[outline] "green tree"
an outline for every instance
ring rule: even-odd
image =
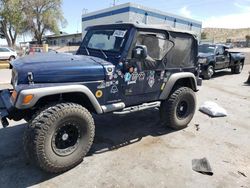
[[[245,38],[247,42],[250,42],[250,35],[246,35]]]
[[[246,35],[245,37],[247,45],[248,48],[250,45],[250,35]]]
[[[62,11],[62,0],[25,0],[24,5],[25,8],[24,11],[26,15],[27,25],[30,31],[31,31],[38,43],[38,44],[42,44],[42,39],[44,34],[49,31],[51,32],[58,33],[60,24],[61,24],[62,28],[66,23],[66,19],[65,21]]]
[[[2,28],[0,24],[0,39],[6,38],[4,36],[4,34],[2,31]]]
[[[13,47],[16,45],[16,40],[18,35],[23,33],[25,30],[25,26],[24,15],[22,5],[22,0],[0,0],[0,36],[1,38],[5,38],[8,44],[8,46]]]
[[[203,31],[201,34],[201,39],[207,39],[207,33]]]

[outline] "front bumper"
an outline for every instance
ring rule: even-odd
[[[4,90],[0,91],[0,119],[1,123],[3,126],[4,127],[8,126],[9,124],[7,119],[10,115],[13,109],[14,108],[12,103],[11,100],[11,91],[9,90]]]
[[[202,86],[202,78],[198,77],[196,77],[197,84],[198,86]]]
[[[209,65],[209,63],[204,63],[206,64],[200,64],[200,76],[204,76],[204,74],[207,70]]]

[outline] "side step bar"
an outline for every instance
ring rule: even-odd
[[[161,103],[160,101],[156,101],[158,102],[147,103],[141,104],[143,105],[134,106],[126,108],[125,107],[122,111],[118,112],[113,112],[113,114],[115,114],[122,115],[131,113],[139,111],[141,111],[152,108],[159,107]]]
[[[108,105],[101,106],[102,109],[104,113],[111,112],[124,109],[125,108],[125,104],[122,102],[118,103],[116,103]]]

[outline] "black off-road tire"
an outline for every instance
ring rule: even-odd
[[[231,67],[231,73],[234,74],[235,74],[235,66]]]
[[[23,138],[24,150],[28,159],[36,164],[45,171],[52,173],[60,173],[70,169],[81,163],[84,157],[88,152],[92,145],[95,133],[95,128],[94,121],[90,113],[87,109],[80,105],[72,103],[60,103],[42,110],[30,121]]]
[[[214,74],[214,66],[212,65],[208,65],[207,69],[203,72],[203,75],[204,79],[208,79],[207,80],[211,79]]]
[[[168,126],[176,130],[179,130],[185,128],[189,124],[193,117],[195,112],[196,106],[196,98],[195,94],[193,90],[187,87],[180,87],[176,89],[175,89],[169,97],[169,98],[161,103],[160,112],[162,122]]]
[[[234,70],[234,74],[240,74],[242,72],[243,68],[243,63],[241,62],[233,68],[236,70]]]

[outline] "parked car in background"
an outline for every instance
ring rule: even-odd
[[[234,48],[233,44],[231,43],[226,43],[225,45],[230,49]]]
[[[32,47],[27,51],[27,55],[37,55],[35,54],[45,53],[44,49],[42,48],[44,47]],[[57,51],[52,49],[48,49],[48,53],[59,53]]]
[[[213,75],[216,70],[227,69],[225,68],[230,68],[232,73],[234,74],[238,74],[242,71],[244,64],[245,58],[244,54],[237,52],[229,52],[228,49],[230,49],[226,46],[221,44],[203,44],[199,45],[198,63],[200,64],[201,70],[201,76],[205,79],[210,79]]]
[[[6,47],[0,47],[0,60],[9,60],[11,61],[17,58],[17,54],[16,51],[13,50],[13,49]]]

